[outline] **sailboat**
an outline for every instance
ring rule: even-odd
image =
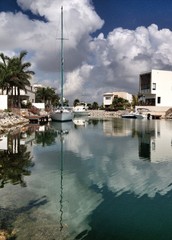
[[[61,107],[58,108],[54,110],[50,113],[50,118],[54,121],[64,122],[65,121],[72,121],[74,115],[73,111],[69,108],[63,106],[63,88],[64,70],[64,62],[63,45],[64,38],[63,35],[63,7],[61,7],[61,39],[60,37],[61,43],[61,97],[60,99],[61,103]]]

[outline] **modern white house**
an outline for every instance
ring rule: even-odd
[[[148,106],[165,107],[172,107],[172,71],[158,70],[154,70],[154,69],[150,71],[139,75],[139,101],[144,105]]]
[[[132,101],[132,94],[130,94],[126,92],[114,92],[110,93],[110,92],[108,93],[104,93],[103,98],[103,105],[105,108],[110,106],[112,103],[115,97],[122,98],[129,101],[130,104]]]

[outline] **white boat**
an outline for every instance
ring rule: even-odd
[[[120,116],[123,118],[127,118],[136,119],[137,118],[134,112],[129,112],[131,113],[127,113]]]
[[[139,113],[140,112],[132,112],[125,114],[121,115],[122,118],[126,118],[137,119],[142,119],[147,118],[147,115]]]
[[[67,121],[72,121],[72,120],[74,116],[73,111],[71,111],[71,110],[64,107],[60,107],[62,108],[58,108],[51,112],[50,115],[51,119],[54,121],[64,122]]]
[[[88,107],[86,103],[81,103],[79,104],[74,107],[73,106],[73,110],[74,116],[88,116],[89,114]]]
[[[64,122],[65,121],[72,121],[74,114],[72,110],[63,106],[63,99],[64,101],[63,94],[63,87],[64,69],[64,62],[63,45],[64,38],[63,35],[63,7],[61,7],[61,39],[60,37],[61,43],[61,95],[60,99],[61,103],[61,107],[58,108],[54,110],[50,113],[50,118],[54,121]]]
[[[139,119],[149,119],[150,115],[149,110],[147,109],[138,108],[137,111],[132,112],[125,114],[121,115],[122,118],[126,118]]]

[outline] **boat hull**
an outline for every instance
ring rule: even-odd
[[[64,110],[55,110],[57,111],[53,111],[50,115],[50,119],[51,117],[52,121],[64,122],[68,121],[72,121],[72,120],[74,116],[73,112],[72,111]]]
[[[146,115],[138,114],[132,113],[134,114],[125,114],[120,117],[124,118],[137,119],[145,119],[146,117]]]
[[[138,118],[134,115],[122,115],[121,117],[124,118],[135,119]]]

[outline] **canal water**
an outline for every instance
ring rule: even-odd
[[[74,122],[64,123],[51,122],[47,125],[30,125],[16,130],[0,138],[0,229],[13,231],[17,240],[56,240],[60,239],[67,240],[153,240],[168,240],[172,239],[172,120],[140,120],[130,119],[92,120],[77,118]]]

